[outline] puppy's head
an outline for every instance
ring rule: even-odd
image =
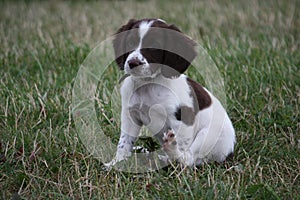
[[[168,25],[165,21],[158,19],[145,19],[139,20],[131,19],[128,23],[122,26],[117,32],[113,42],[116,58],[116,62],[121,70],[125,70],[126,73],[137,77],[154,77],[162,73],[165,77],[170,78],[177,77],[186,70],[196,55],[195,48],[195,42],[186,36],[174,25]]]

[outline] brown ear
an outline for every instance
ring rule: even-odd
[[[174,25],[171,25],[167,27],[168,31],[166,31],[166,41],[164,55],[164,65],[168,67],[162,67],[162,73],[165,77],[169,78],[171,77],[178,76],[184,72],[188,67],[196,56],[196,52],[195,49],[196,43],[192,40],[186,36]]]
[[[127,23],[127,24],[124,25],[116,32],[115,37],[113,41],[113,45],[116,59],[116,63],[117,63],[121,70],[124,70],[124,63],[128,54],[128,52],[126,52],[125,45],[126,38],[127,34],[121,33],[123,32],[131,29],[138,21],[134,19],[130,19]]]

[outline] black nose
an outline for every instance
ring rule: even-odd
[[[129,64],[130,69],[132,69],[140,65],[144,64],[144,63],[140,61],[140,60],[136,58],[133,58],[128,61],[128,66]]]

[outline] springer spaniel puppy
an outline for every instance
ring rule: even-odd
[[[181,163],[188,166],[198,165],[204,162],[208,162],[212,161],[223,162],[227,156],[233,153],[235,142],[235,132],[232,123],[220,102],[206,89],[199,84],[183,74],[197,55],[195,49],[196,43],[185,35],[174,25],[169,25],[164,21],[160,19],[145,19],[139,20],[131,19],[128,23],[119,29],[113,42],[116,58],[116,62],[121,70],[124,70],[127,76],[123,81],[121,88],[122,103],[121,120],[121,133],[115,158],[110,162],[104,165],[110,167],[130,156],[135,142],[142,126],[146,126],[155,136],[161,144],[166,155],[159,157],[165,161],[171,161],[176,160]]]

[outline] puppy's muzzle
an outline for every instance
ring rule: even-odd
[[[128,63],[130,69],[132,69],[138,66],[145,64],[145,63],[140,60],[137,58],[133,58],[129,60]]]

